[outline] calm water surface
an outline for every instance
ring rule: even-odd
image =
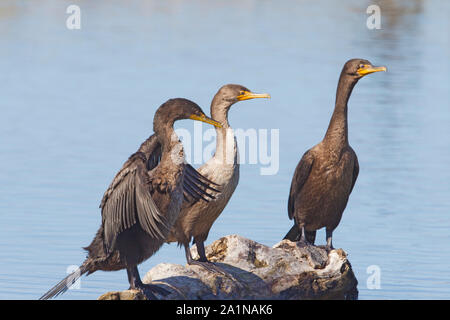
[[[350,142],[358,155],[361,171],[340,225],[334,235],[334,245],[346,249],[358,279],[361,299],[450,299],[450,196],[450,93],[449,25],[450,3],[446,1],[286,1],[221,1],[217,2],[185,1],[77,1],[82,11],[82,30],[70,31],[65,26],[67,1],[25,1],[5,0],[0,6],[0,299],[36,299],[64,276],[68,266],[81,264],[85,255],[81,247],[89,244],[101,221],[98,205],[105,189],[124,161],[152,131],[152,118],[157,107],[170,97],[186,97],[194,100],[209,112],[210,100],[220,86],[226,83],[240,83],[257,92],[270,92],[272,100],[240,102],[230,110],[230,122],[234,128],[280,129],[280,168],[277,175],[260,176],[260,165],[242,165],[240,183],[231,201],[210,232],[207,244],[222,236],[236,233],[268,245],[277,243],[291,227],[285,208],[292,175],[302,153],[322,139],[332,112],[338,76],[344,62],[353,57],[367,58],[376,65],[387,65],[389,72],[366,77],[357,84],[349,104]],[[100,272],[83,279],[79,290],[70,290],[62,299],[94,299],[104,292],[128,288],[125,271]],[[185,263],[184,252],[173,244],[164,246],[157,254],[140,266],[141,274],[160,262]],[[366,7],[375,2],[382,7],[382,30],[369,30],[366,26]],[[367,267],[377,265],[381,271],[381,289],[367,289]],[[184,121],[176,125],[192,130],[192,122]],[[325,243],[325,231],[319,231],[318,243]]]

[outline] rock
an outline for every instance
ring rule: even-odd
[[[134,290],[126,290],[122,291],[114,291],[106,293],[102,295],[97,299],[99,300],[146,300],[146,298],[140,291]]]
[[[207,258],[228,273],[227,276],[209,271],[199,266],[184,266],[166,263],[160,264],[151,269],[144,277],[143,282],[158,284],[172,293],[165,297],[157,296],[162,299],[304,299],[357,299],[358,295],[356,279],[346,254],[342,249],[337,249],[327,252],[323,247],[311,245],[300,247],[294,242],[284,240],[271,247],[266,246],[237,235],[230,235],[216,241],[206,248]],[[103,295],[98,299],[121,300],[135,300],[144,299],[143,295],[135,291],[126,290],[122,292],[111,292]],[[196,250],[192,247],[192,255],[196,254]]]

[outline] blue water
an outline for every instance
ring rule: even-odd
[[[207,244],[227,234],[238,234],[269,245],[277,243],[290,227],[286,207],[291,178],[302,153],[321,140],[331,115],[338,76],[344,62],[353,57],[365,58],[378,65],[387,65],[388,72],[367,76],[357,84],[349,104],[350,142],[359,157],[360,174],[341,223],[334,235],[334,245],[346,249],[359,282],[360,299],[450,299],[450,196],[450,78],[449,1],[263,1],[251,0],[206,2],[202,1],[29,1],[3,0],[0,7],[0,299],[36,299],[64,276],[68,266],[81,264],[85,255],[81,247],[89,244],[101,221],[98,206],[104,191],[124,161],[152,131],[152,118],[157,107],[170,97],[185,97],[195,101],[209,112],[209,104],[218,87],[227,83],[239,83],[257,92],[270,92],[271,101],[254,100],[236,104],[230,112],[230,123],[236,129],[280,129],[280,168],[276,175],[260,176],[260,164],[243,164],[240,183],[231,201],[212,229]],[[62,299],[94,299],[104,292],[128,288],[125,271],[96,273],[82,280],[80,289],[67,292]],[[140,266],[141,275],[160,262],[185,263],[183,251],[173,244],[164,246],[158,253]],[[366,26],[366,7],[377,2],[381,9],[381,30],[369,30]],[[66,8],[74,2],[81,7],[81,30],[68,30]],[[369,289],[367,267],[377,265],[380,271],[380,289]],[[193,130],[192,122],[182,121],[176,126]],[[317,243],[325,243],[325,234],[320,230]]]

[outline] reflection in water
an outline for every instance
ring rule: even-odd
[[[280,129],[280,170],[276,176],[260,176],[259,165],[242,165],[240,183],[229,205],[211,230],[208,242],[227,234],[237,233],[268,245],[278,242],[290,227],[286,207],[290,181],[296,165],[305,150],[322,139],[332,112],[337,81],[343,63],[351,57],[366,58],[375,64],[388,66],[388,72],[360,80],[349,102],[349,124],[350,142],[358,155],[361,171],[340,225],[334,235],[334,245],[346,249],[359,280],[360,298],[450,298],[450,280],[446,271],[450,256],[448,228],[450,176],[449,125],[449,60],[448,21],[449,3],[426,1],[349,1],[344,5],[334,1],[272,3],[253,0],[220,2],[190,1],[128,1],[125,7],[121,1],[77,1],[82,11],[82,30],[70,31],[65,28],[66,8],[71,1],[41,1],[38,7],[28,2],[9,0],[0,2],[0,109],[2,113],[0,120],[0,182],[0,298],[37,298],[64,275],[68,266],[79,264],[85,256],[80,247],[89,243],[100,223],[99,201],[112,176],[151,131],[154,110],[169,97],[187,97],[207,109],[214,93],[224,83],[240,83],[256,91],[272,93],[270,105],[253,101],[230,109],[230,122],[234,128]],[[94,274],[81,281],[81,290],[73,290],[62,297],[70,299],[96,298],[103,292],[127,287],[123,272]],[[167,245],[140,267],[142,273],[160,262],[184,263],[183,252],[173,245]],[[366,6],[376,3],[381,7],[382,30],[366,29]],[[369,266],[379,266],[381,273],[381,289],[370,290],[366,286]],[[325,234],[320,230],[316,242],[324,244]],[[193,130],[192,124],[183,122],[178,126]]]

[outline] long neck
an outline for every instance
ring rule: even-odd
[[[172,161],[170,162],[183,161],[182,157],[184,157],[184,152],[182,148],[179,151],[175,146],[180,145],[178,137],[175,132],[173,127],[173,123],[160,123],[154,127],[154,130],[162,147],[162,156],[161,163],[165,163],[168,159]]]
[[[217,101],[214,99],[211,105],[211,115],[213,119],[221,123],[222,128],[215,127],[217,136],[216,141],[216,151],[214,157],[218,160],[223,162],[223,164],[234,164],[236,153],[236,148],[235,143],[234,134],[229,124],[228,119],[228,112],[231,105],[228,101]]]
[[[334,111],[332,116],[325,136],[323,140],[326,143],[330,143],[339,146],[343,145],[348,144],[348,120],[347,116],[348,110],[347,104],[350,96],[352,92],[353,88],[357,81],[349,77],[342,73],[339,80],[337,89],[336,94],[336,99]]]

